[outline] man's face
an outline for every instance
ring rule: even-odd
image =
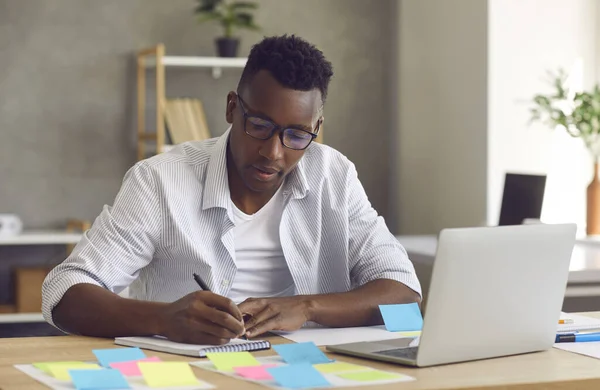
[[[256,192],[275,191],[282,183],[286,175],[293,169],[304,154],[305,150],[294,150],[282,145],[281,136],[282,127],[287,129],[284,134],[285,143],[291,146],[301,145],[312,136],[309,133],[314,133],[320,119],[321,97],[319,89],[308,91],[297,91],[283,87],[264,69],[256,74],[249,85],[243,88],[239,97],[233,91],[228,94],[226,117],[228,123],[232,124],[229,142],[229,153],[239,176],[247,188]],[[257,139],[247,133],[264,138],[268,135],[271,123],[281,127],[268,140]],[[244,108],[248,116],[254,117],[251,121],[244,116]]]

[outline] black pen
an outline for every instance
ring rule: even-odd
[[[202,280],[197,273],[193,273],[193,277],[197,284],[205,291],[211,292],[209,288]],[[242,334],[242,339],[247,340],[247,336],[244,334],[243,336]]]

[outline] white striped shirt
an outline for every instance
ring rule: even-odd
[[[89,282],[117,293],[129,286],[131,299],[171,302],[199,289],[191,274],[197,273],[213,292],[227,297],[236,273],[233,229],[234,225],[227,174],[226,153],[229,131],[219,138],[181,144],[170,151],[139,162],[128,171],[113,206],[106,206],[67,259],[51,271],[44,282],[42,311],[45,319],[53,325],[52,311],[72,285]],[[401,282],[420,294],[421,288],[413,267],[404,249],[389,231],[384,221],[372,207],[357,176],[354,165],[342,154],[327,146],[313,143],[283,184],[284,208],[280,224],[280,239],[283,252],[294,282],[296,294],[317,294],[345,292],[377,279],[391,279]]]

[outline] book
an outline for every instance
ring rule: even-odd
[[[121,337],[115,338],[115,344],[124,346],[135,347],[151,350],[187,356],[200,357],[206,357],[206,353],[225,352],[255,351],[259,350],[270,349],[271,345],[269,341],[263,340],[251,340],[233,339],[227,344],[215,346],[216,345],[200,345],[180,343],[171,341],[163,337],[157,336],[152,337]]]

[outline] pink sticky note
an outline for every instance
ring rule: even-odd
[[[132,361],[122,362],[110,363],[110,367],[114,369],[118,370],[125,376],[143,376],[138,366],[137,362],[160,362],[160,359],[157,357],[148,357],[148,358]]]
[[[234,367],[234,371],[239,375],[245,378],[255,380],[273,380],[272,376],[266,371],[266,368],[275,367],[275,364],[266,364],[268,365],[254,366],[238,367]]]

